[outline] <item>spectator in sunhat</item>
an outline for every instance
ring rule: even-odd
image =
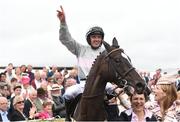
[[[31,91],[35,89],[30,85],[30,78],[27,76],[23,76],[21,80],[22,86],[22,95],[24,98],[25,100],[27,98],[30,92]]]
[[[64,87],[57,85],[59,84],[53,84],[52,87],[51,92],[53,103],[54,101],[53,105],[52,110],[53,108],[53,115],[54,117],[57,116],[61,116],[59,117],[64,118],[66,114],[65,107],[65,101],[63,97],[62,96],[61,89]]]
[[[180,108],[178,104],[177,106],[177,92],[174,81],[175,81],[176,77],[175,75],[162,75],[157,82],[153,90],[155,97],[155,102],[151,103],[152,104],[147,104],[146,108],[147,107],[155,114],[156,118],[160,121],[171,121],[175,122],[180,121]]]
[[[16,83],[13,88],[13,94],[11,96],[10,102],[10,106],[9,113],[12,113],[14,111],[13,102],[13,101],[16,95],[17,96],[21,95],[21,93],[22,87],[20,83]]]

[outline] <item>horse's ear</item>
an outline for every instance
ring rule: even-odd
[[[106,50],[109,51],[110,50],[110,46],[107,42],[103,41],[103,44]]]
[[[112,42],[112,46],[116,48],[119,48],[118,42],[116,38],[114,37]]]

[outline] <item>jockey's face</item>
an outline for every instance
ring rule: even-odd
[[[102,37],[103,36],[99,35],[95,34],[97,35],[90,35],[90,39],[92,48],[96,49],[100,47],[102,43]]]

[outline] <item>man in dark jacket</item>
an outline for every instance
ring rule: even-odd
[[[52,99],[54,102],[52,110],[53,108],[53,116],[55,117],[59,117],[64,118],[66,114],[65,107],[65,101],[61,94],[61,89],[59,85],[57,84],[53,84],[52,87],[51,93],[52,97]]]

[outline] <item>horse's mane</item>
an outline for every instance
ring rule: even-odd
[[[98,72],[97,71],[101,65],[100,66],[101,60],[106,56],[104,55],[108,52],[107,51],[103,51],[103,52],[99,54],[96,58],[93,63],[90,71],[87,77],[88,80],[94,80],[94,79],[96,75],[94,74]],[[93,79],[88,79],[91,78]]]

